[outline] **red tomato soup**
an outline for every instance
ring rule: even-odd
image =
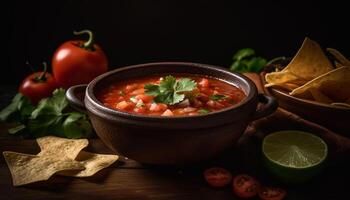
[[[184,75],[176,74],[172,76],[153,76],[120,82],[115,83],[100,91],[97,95],[98,100],[108,107],[116,110],[138,114],[156,116],[188,116],[205,114],[232,106],[240,102],[246,96],[242,90],[232,85],[217,79],[202,76]]]

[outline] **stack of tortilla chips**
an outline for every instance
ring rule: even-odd
[[[82,151],[88,144],[88,139],[68,139],[51,136],[46,137],[38,138],[37,142],[41,150],[41,152],[36,155],[32,155],[7,151],[3,152],[6,161],[12,176],[14,186],[18,186],[39,181],[48,180],[52,175],[57,174],[66,176],[81,177],[86,177],[91,176],[102,169],[108,167],[118,159],[118,155],[110,155],[98,154]]]
[[[319,45],[318,43],[308,38],[306,38],[298,52],[287,66],[283,70],[266,74],[265,78],[267,83],[264,87],[279,87],[288,91],[290,95],[319,102],[336,106],[350,107],[350,61],[337,50],[329,48],[326,50],[336,59],[334,67]]]

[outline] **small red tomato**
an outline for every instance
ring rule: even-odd
[[[231,182],[232,178],[232,177],[231,173],[227,170],[223,168],[219,167],[212,167],[214,168],[210,168],[204,171],[204,176],[209,185],[213,187],[223,187],[227,185]]]
[[[237,175],[233,180],[233,190],[235,194],[239,197],[244,198],[250,198],[256,196],[258,193],[260,185],[258,181],[254,178],[248,175],[244,174],[239,174],[241,175]]]
[[[59,86],[64,88],[68,88],[71,86],[81,84],[87,84],[97,76],[107,71],[108,62],[105,54],[101,48],[96,44],[94,44],[94,40],[93,33],[88,30],[84,30],[79,32],[74,32],[75,35],[85,34],[89,34],[89,40],[85,42],[80,40],[70,41],[65,42],[58,48],[54,54],[52,61],[53,74]]]
[[[263,200],[283,200],[286,195],[286,191],[280,188],[272,187],[261,187],[259,193],[259,197]]]
[[[44,63],[44,71],[42,72],[36,72],[26,77],[22,82],[19,88],[19,92],[23,95],[29,98],[34,105],[35,105],[43,98],[45,98],[51,96],[53,91],[56,87],[56,83],[54,78],[51,74],[46,72],[47,68],[46,63]]]

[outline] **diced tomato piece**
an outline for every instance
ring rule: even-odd
[[[183,109],[183,112],[188,113],[193,112],[197,110],[197,108],[189,107],[187,107]]]
[[[209,88],[201,88],[200,90],[202,94],[205,93],[203,94],[209,95],[209,96],[213,94],[213,90]]]
[[[217,109],[225,107],[224,105],[216,101],[211,100],[210,99],[207,103],[208,106],[212,108],[216,108]]]
[[[116,108],[120,110],[129,110],[133,109],[135,104],[131,102],[124,101],[120,101],[122,102],[117,103]]]
[[[133,90],[135,90],[138,86],[138,84],[134,83],[136,84],[128,84],[125,88],[125,92],[128,93],[132,91]]]
[[[152,103],[149,109],[151,111],[159,112],[164,111],[168,108],[166,104],[158,103],[159,104],[155,103]]]
[[[205,94],[201,93],[200,93],[197,98],[201,101],[203,102],[207,102],[209,100],[209,96]]]
[[[187,115],[192,116],[198,115],[198,112],[192,112]]]
[[[132,96],[137,95],[144,94],[145,91],[144,88],[138,88],[140,89],[136,89],[131,92],[130,91],[130,95],[134,95]]]
[[[200,101],[196,99],[194,99],[193,102],[193,106],[197,108],[199,108],[199,107],[203,106],[203,103]]]
[[[168,109],[166,111],[165,110],[161,116],[173,116],[174,115],[172,111]]]
[[[209,86],[209,80],[205,78],[202,78],[200,82],[197,84],[201,87],[208,88]]]
[[[145,113],[146,112],[146,108],[142,106],[138,107],[135,107],[134,110],[136,113]]]
[[[140,95],[136,95],[135,98],[139,100],[141,100],[145,103],[151,102],[153,99],[153,98],[154,97],[143,94],[138,94]]]

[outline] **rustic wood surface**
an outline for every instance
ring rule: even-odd
[[[287,199],[328,199],[332,200],[343,199],[349,199],[350,161],[333,164],[332,160],[322,173],[310,182],[302,185],[286,185],[275,179],[264,167],[261,157],[261,137],[255,137],[256,134],[249,130],[238,143],[221,155],[209,161],[190,166],[181,167],[159,166],[145,166],[131,160],[115,163],[110,167],[101,171],[92,177],[86,178],[75,178],[59,176],[54,176],[47,181],[35,183],[19,187],[13,187],[10,173],[3,157],[0,155],[0,199],[98,199],[179,199],[183,200],[192,199],[240,199],[232,193],[231,187],[220,189],[215,189],[208,186],[203,179],[202,173],[205,168],[213,166],[222,166],[231,170],[234,175],[241,173],[247,173],[257,177],[263,184],[284,187],[288,193]],[[39,148],[34,140],[22,139],[12,136],[7,133],[5,124],[0,124],[0,152],[7,150],[34,154],[39,152]],[[0,86],[0,108],[8,104],[16,90],[14,86]],[[92,152],[105,153],[112,153],[102,143],[99,139],[91,139],[87,150]]]

